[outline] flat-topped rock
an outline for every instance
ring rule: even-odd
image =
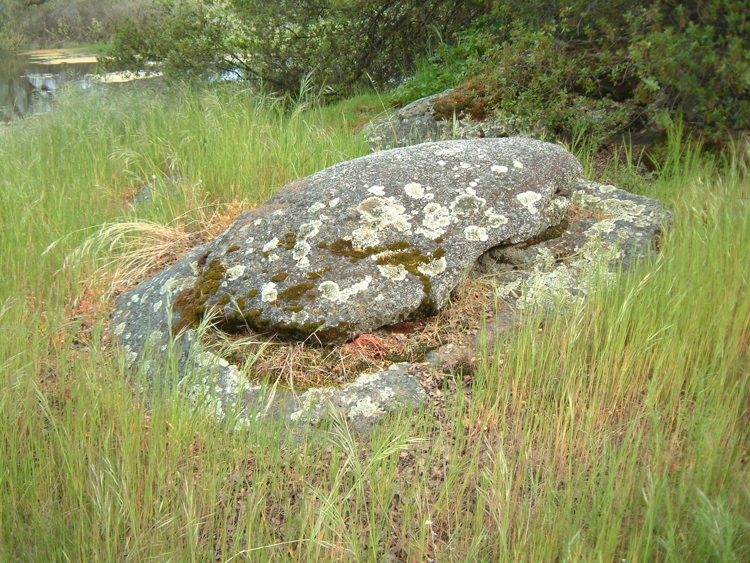
[[[322,341],[338,342],[376,328],[435,313],[446,303],[451,292],[481,254],[492,247],[525,241],[562,220],[569,203],[570,186],[581,173],[581,165],[560,146],[526,138],[505,138],[450,141],[430,143],[376,153],[334,166],[283,187],[266,203],[241,215],[225,232],[212,241],[193,250],[175,264],[118,299],[112,329],[133,359],[141,354],[148,339],[153,346],[163,346],[171,335],[189,328],[211,313],[220,329],[232,331],[252,330],[302,339],[314,334]]]

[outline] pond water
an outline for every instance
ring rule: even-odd
[[[85,86],[87,75],[96,71],[97,62],[95,57],[71,50],[55,50],[35,51],[15,53],[0,52],[0,121],[9,122],[29,114],[43,112],[49,110],[54,94],[64,83],[74,81]]]

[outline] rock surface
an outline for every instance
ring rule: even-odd
[[[218,327],[233,332],[246,328],[304,339],[314,333],[321,341],[343,341],[365,331],[434,313],[446,303],[451,292],[483,252],[497,245],[523,241],[560,222],[568,206],[570,187],[582,170],[577,160],[560,146],[524,138],[437,142],[382,152],[343,163],[285,186],[265,204],[241,215],[220,237],[193,250],[175,264],[118,299],[112,329],[132,358],[142,355],[148,336],[152,346],[163,346],[171,334],[196,325],[207,313],[217,314]]]
[[[643,258],[655,252],[662,233],[673,221],[673,212],[664,204],[656,200],[581,178],[573,186],[572,205],[563,221],[538,237],[519,244],[498,247],[483,255],[476,265],[481,273],[495,275],[499,285],[499,297],[516,309],[540,308],[548,310],[565,303],[579,302],[586,299],[592,280],[606,281],[617,276],[618,271],[628,269],[636,259]]]
[[[427,141],[437,141],[455,139],[496,138],[528,133],[511,117],[504,119],[494,116],[483,121],[478,121],[471,119],[460,119],[444,120],[435,116],[434,103],[452,92],[448,90],[415,101],[387,116],[372,123],[366,127],[363,133],[372,151],[407,146]]]
[[[353,429],[365,435],[387,414],[419,407],[427,402],[428,396],[415,378],[409,372],[411,367],[405,363],[394,364],[385,369],[360,374],[355,381],[341,386],[319,388],[298,392],[273,385],[250,385],[246,377],[234,366],[210,352],[204,350],[200,343],[195,341],[195,331],[188,331],[181,335],[172,351],[175,356],[180,389],[197,405],[201,405],[220,421],[228,420],[240,427],[255,423],[263,419],[281,419],[298,433],[317,424],[329,414],[335,413],[345,419]],[[170,369],[165,367],[164,360],[169,362],[170,356],[162,354],[157,360],[144,362],[151,373],[154,385],[164,385],[165,381],[155,381]]]

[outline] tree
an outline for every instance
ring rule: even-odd
[[[417,56],[426,50],[431,39],[450,40],[488,10],[488,4],[477,0],[305,0],[203,0],[190,1],[160,0],[137,18],[125,21],[116,35],[114,64],[132,67],[142,66],[148,60],[161,62],[168,73],[177,74],[236,69],[247,79],[259,80],[281,91],[296,91],[304,77],[310,77],[318,86],[329,85],[341,94],[371,82],[382,85],[410,70]]]

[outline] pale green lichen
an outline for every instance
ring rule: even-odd
[[[278,292],[276,289],[276,284],[272,282],[268,282],[262,286],[261,293],[261,300],[264,302],[275,302],[278,296]]]
[[[489,227],[494,228],[498,228],[503,225],[507,224],[509,221],[505,215],[494,213],[494,209],[487,209],[484,214],[487,219],[487,223]]]
[[[404,188],[405,193],[410,197],[414,199],[422,199],[425,194],[425,190],[421,184],[412,182],[405,185]]]
[[[269,253],[277,247],[279,243],[279,239],[275,237],[273,237],[270,241],[265,244],[262,249],[264,253]]]
[[[445,227],[449,226],[451,222],[451,215],[449,209],[434,202],[429,202],[423,209],[424,216],[422,222],[422,227],[418,228],[416,233],[421,234],[427,238],[434,240],[441,236],[445,231]]]
[[[499,174],[503,174],[508,172],[508,168],[507,166],[499,165],[492,165],[491,167],[491,171]]]
[[[307,240],[317,235],[319,231],[323,224],[321,220],[314,220],[308,223],[304,223],[299,227],[297,236],[299,240],[300,239]]]
[[[417,270],[423,274],[431,277],[438,275],[442,273],[446,270],[447,266],[446,261],[444,257],[441,257],[426,264],[417,265]]]
[[[395,281],[401,281],[405,279],[408,272],[405,267],[401,264],[391,265],[385,264],[387,265],[379,265],[377,266],[382,276]]]
[[[238,265],[233,267],[226,270],[225,275],[225,279],[228,281],[232,281],[238,278],[243,275],[247,267],[243,265]]]
[[[475,195],[471,189],[471,191],[467,190],[468,193],[457,196],[450,205],[450,208],[454,215],[459,216],[465,216],[477,212],[486,204],[486,200]]]
[[[476,242],[486,242],[489,238],[486,228],[474,225],[469,225],[464,230],[464,236],[467,241]]]
[[[527,191],[517,195],[516,198],[531,214],[538,214],[538,209],[533,205],[542,199],[541,195],[535,192],[531,191]]]

